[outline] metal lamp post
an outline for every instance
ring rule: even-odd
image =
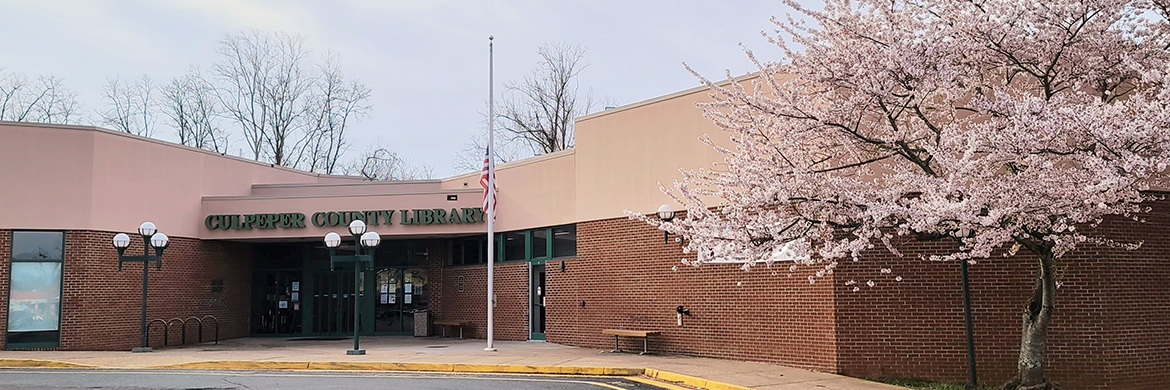
[[[123,263],[128,262],[143,262],[142,287],[141,318],[141,343],[139,347],[132,348],[132,352],[151,352],[152,348],[148,346],[147,318],[148,264],[153,261],[156,265],[156,270],[161,270],[161,259],[163,252],[169,244],[169,238],[158,230],[152,222],[145,222],[140,225],[138,232],[143,239],[144,255],[140,256],[125,256],[124,252],[130,243],[130,237],[124,233],[117,233],[111,242],[118,252],[118,268],[121,272]],[[156,255],[151,255],[149,250],[153,247]]]
[[[341,241],[341,237],[337,233],[331,232],[324,237],[325,246],[329,249],[331,270],[336,268],[337,263],[354,263],[355,270],[354,277],[355,284],[354,289],[354,346],[352,350],[347,350],[347,355],[365,355],[365,350],[359,349],[360,325],[360,300],[361,274],[363,265],[368,264],[372,266],[375,249],[380,243],[380,236],[375,232],[367,232],[365,223],[360,220],[354,220],[349,226],[349,231],[355,240],[355,255],[349,256],[337,255],[336,250]]]

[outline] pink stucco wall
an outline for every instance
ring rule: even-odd
[[[250,193],[252,184],[291,183],[318,183],[322,178],[317,175],[231,157],[151,139],[89,127],[0,122],[0,196],[0,226],[17,229],[82,229],[116,231],[132,231],[143,221],[150,220],[171,236],[198,237],[202,228],[202,197],[210,195],[245,195]]]

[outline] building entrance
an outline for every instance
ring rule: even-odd
[[[374,311],[375,315],[374,328],[375,333],[392,334],[396,333],[409,334],[414,334],[415,326],[415,314],[428,308],[427,272],[426,268],[377,268],[375,288],[378,292]]]
[[[542,263],[531,265],[530,296],[530,340],[545,340],[545,331],[546,309],[545,305],[546,285],[546,280],[545,265]]]
[[[262,244],[254,247],[254,266],[252,291],[251,328],[254,335],[316,336],[321,337],[350,337],[354,330],[354,303],[361,305],[361,334],[414,334],[416,314],[428,309],[429,298],[426,241],[385,241],[376,253],[373,269],[366,268],[362,273],[357,295],[354,295],[353,264],[339,264],[338,268],[330,270],[328,250],[314,242]],[[338,254],[345,254],[346,249],[344,244]]]
[[[353,269],[340,267],[332,271],[326,270],[313,272],[312,289],[312,295],[311,328],[313,333],[322,336],[348,336],[353,334],[354,324],[354,300],[364,295],[364,291],[359,291],[359,297],[354,296],[354,282]]]

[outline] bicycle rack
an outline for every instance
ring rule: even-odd
[[[180,326],[181,336],[179,345],[186,345],[186,326],[189,321],[195,321],[198,325],[198,343],[203,343],[203,325],[206,320],[210,320],[214,325],[214,343],[218,346],[219,336],[219,326],[218,319],[210,314],[202,317],[189,317],[185,319],[179,318],[173,318],[169,320],[157,319],[150,321],[147,328],[147,337],[149,338],[150,325],[157,323],[163,324],[164,338],[164,346],[169,346],[170,327],[177,322]]]

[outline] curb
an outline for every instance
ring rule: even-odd
[[[99,366],[73,363],[49,360],[23,359],[0,359],[0,367],[5,368],[102,368]]]
[[[148,367],[158,369],[213,369],[236,370],[263,369],[286,370],[342,370],[441,372],[532,374],[615,376],[626,376],[643,375],[644,369],[638,368],[546,366],[463,364],[439,363],[322,362],[284,362],[262,361],[208,361]]]
[[[643,375],[662,381],[677,383],[708,390],[754,390],[747,387],[709,380],[702,378],[654,369],[644,369]]]
[[[199,369],[222,370],[280,370],[387,371],[527,374],[604,376],[644,376],[665,382],[685,385],[696,388],[712,390],[754,390],[750,388],[667,371],[646,368],[596,367],[506,365],[474,364],[428,363],[332,362],[292,361],[288,362],[272,361],[207,361],[167,365],[136,367],[146,369]],[[0,368],[126,368],[82,364],[49,360],[23,359],[0,359]]]

